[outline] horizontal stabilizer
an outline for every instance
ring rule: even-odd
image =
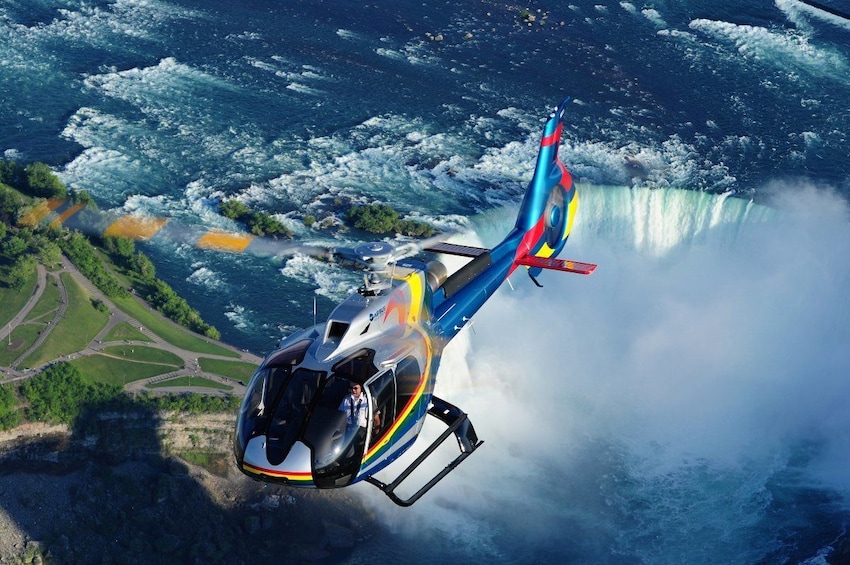
[[[425,251],[470,257],[477,257],[490,251],[489,249],[463,245],[443,242],[424,248]]]
[[[560,259],[539,257],[531,255],[526,255],[515,261],[517,264],[527,266],[575,273],[589,275],[596,269],[597,265],[589,263]]]

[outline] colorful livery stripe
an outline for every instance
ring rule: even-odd
[[[419,330],[426,346],[426,356],[427,362],[420,379],[418,387],[399,415],[395,422],[385,434],[373,442],[363,459],[361,468],[365,468],[386,454],[390,447],[394,446],[400,438],[415,426],[421,416],[427,409],[427,405],[423,406],[429,402],[430,394],[426,394],[429,388],[430,374],[432,366],[432,356],[433,352],[431,344],[425,332]]]
[[[296,473],[292,472],[283,472],[272,469],[269,469],[257,466],[244,462],[243,467],[244,470],[256,475],[265,475],[285,480],[291,483],[295,486],[312,486],[313,482],[311,473],[307,472]]]

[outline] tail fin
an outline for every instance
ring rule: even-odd
[[[570,233],[579,202],[576,188],[569,173],[558,157],[564,115],[569,98],[565,98],[545,124],[534,174],[522,202],[515,227],[524,235],[516,252],[514,264],[527,266],[532,279],[540,273],[541,269],[546,268],[589,274],[597,267],[593,264],[553,259],[563,248]]]

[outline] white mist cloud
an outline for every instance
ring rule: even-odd
[[[430,529],[477,544],[478,555],[602,561],[618,556],[655,562],[699,562],[709,550],[717,562],[757,562],[782,544],[775,515],[794,511],[777,507],[775,482],[793,467],[795,480],[844,495],[850,491],[850,352],[850,225],[847,202],[826,190],[803,186],[772,187],[774,214],[719,213],[717,208],[746,205],[697,194],[662,195],[663,207],[638,191],[586,189],[573,237],[563,255],[600,264],[591,277],[544,273],[542,290],[514,275],[514,293],[506,286],[475,318],[475,333],[464,332],[445,356],[436,392],[467,411],[486,444],[411,510],[397,511],[380,502],[390,522],[403,531]],[[701,234],[681,233],[660,245],[655,238],[623,236],[639,224],[643,230],[691,215],[683,225],[698,226]],[[611,227],[597,206],[616,201],[618,225]],[[691,221],[704,214],[716,220]]]

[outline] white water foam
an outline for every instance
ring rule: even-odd
[[[829,78],[846,85],[850,80],[850,65],[842,54],[828,47],[816,44],[807,36],[793,30],[779,32],[762,27],[703,19],[695,19],[689,24],[689,28],[713,38],[733,45],[737,54],[744,58],[767,63],[774,66],[808,73],[819,78]]]
[[[369,486],[358,490],[398,535],[422,540],[422,535],[469,544],[488,558],[535,555],[545,560],[592,562],[612,560],[659,563],[749,563],[780,558],[795,527],[807,527],[805,510],[785,506],[783,488],[822,489],[848,497],[849,414],[842,405],[850,392],[850,359],[845,350],[850,333],[850,305],[844,289],[850,280],[850,212],[846,203],[830,193],[803,186],[775,188],[777,212],[763,213],[730,198],[658,194],[663,211],[655,208],[652,199],[626,188],[586,191],[567,256],[600,262],[597,272],[586,278],[545,273],[542,291],[515,276],[515,293],[503,288],[476,316],[470,349],[446,350],[436,393],[463,408],[487,443],[409,511],[392,508]],[[651,221],[637,221],[629,208],[638,208],[683,232],[669,236]],[[817,444],[804,463],[799,463],[800,442]],[[605,207],[612,218],[583,213]],[[624,238],[621,234],[645,230],[644,236]]]
[[[191,283],[212,290],[224,292],[227,290],[227,285],[221,279],[218,273],[201,263],[196,263],[192,264],[193,271],[186,280]]]

